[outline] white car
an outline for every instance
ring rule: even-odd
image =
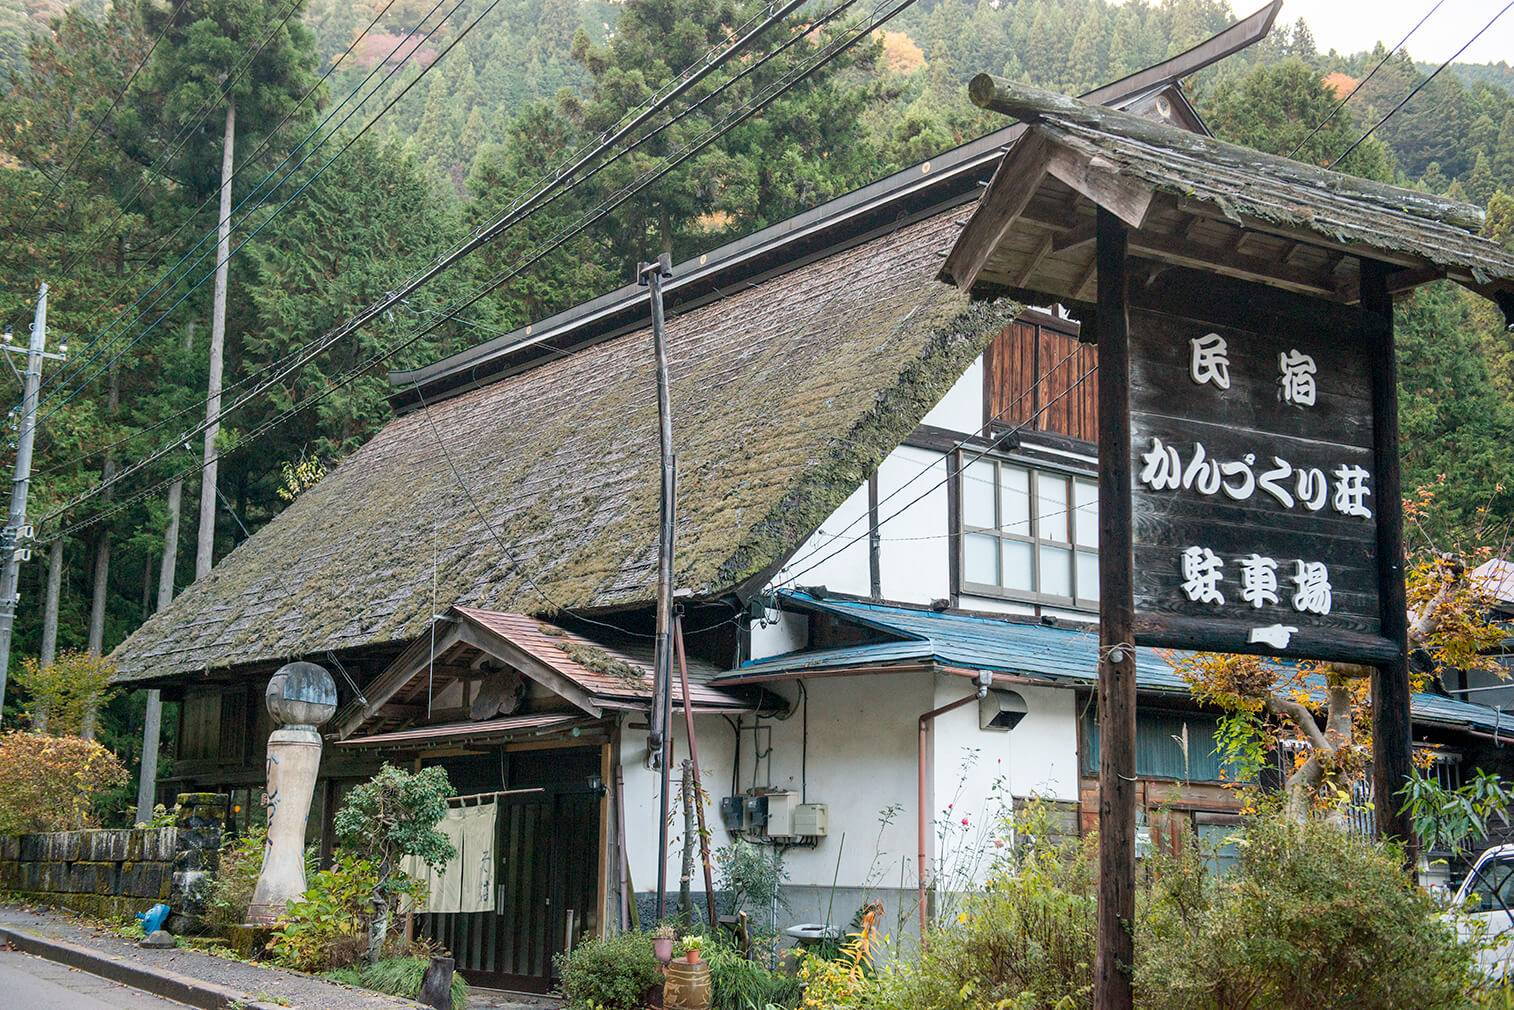
[[[1457,891],[1452,905],[1458,930],[1465,941],[1480,937],[1477,956],[1482,969],[1491,978],[1500,980],[1514,973],[1514,908],[1514,843],[1488,849],[1480,855]]]

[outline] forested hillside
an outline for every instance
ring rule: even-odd
[[[923,0],[878,34],[518,277],[509,274],[558,232],[771,84],[844,25],[794,21],[762,41],[765,50],[791,34],[803,40],[403,304],[285,375],[274,366],[414,273],[499,212],[569,153],[598,136],[761,8],[752,0],[166,0],[89,0],[64,12],[58,0],[0,0],[0,63],[9,77],[0,106],[0,317],[23,335],[38,281],[50,283],[53,342],[69,340],[71,360],[48,365],[31,513],[63,533],[58,648],[119,642],[155,607],[171,480],[182,474],[184,535],[174,585],[193,581],[199,446],[171,441],[205,414],[223,115],[228,93],[239,104],[225,334],[226,403],[259,390],[222,422],[213,549],[222,557],[388,418],[386,370],[432,360],[628,281],[635,262],[666,249],[681,257],[779,220],[1002,125],[966,102],[964,82],[984,69],[1076,94],[1182,51],[1234,19],[1222,0]],[[1483,515],[1514,516],[1514,346],[1484,301],[1439,287],[1402,304],[1406,487],[1434,485],[1429,530],[1453,538]],[[1394,56],[1326,129],[1309,133],[1384,54],[1320,54],[1305,26],[1293,25],[1188,83],[1198,108],[1222,137],[1329,165],[1424,75],[1410,54]],[[1514,238],[1514,94],[1503,64],[1443,74],[1340,165],[1345,170],[1446,192],[1489,207],[1489,234]],[[25,569],[18,648],[32,655],[42,646],[45,549]],[[109,473],[162,448],[166,453],[115,491],[53,517],[51,513]],[[477,294],[478,302],[438,327],[442,307]],[[240,76],[236,61],[256,49],[259,73]],[[132,714],[121,707],[106,723],[119,730]]]

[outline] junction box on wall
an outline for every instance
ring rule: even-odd
[[[801,803],[799,794],[793,791],[760,789],[722,798],[720,805],[721,820],[730,833],[743,835],[756,839],[766,839],[797,844],[812,843],[828,835],[828,807],[824,803]]]

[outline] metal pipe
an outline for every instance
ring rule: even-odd
[[[937,717],[986,697],[992,676],[985,671],[978,674],[976,690],[973,694],[929,711],[920,716],[918,722],[917,778],[917,884],[919,921],[922,946],[925,942],[928,926],[927,875],[927,848],[929,824],[929,799],[927,782],[930,765],[928,754],[928,738],[931,724]]]

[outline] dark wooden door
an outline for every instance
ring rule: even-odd
[[[496,826],[496,908],[489,912],[428,915],[424,934],[453,953],[459,969],[472,984],[529,992],[548,992],[556,976],[553,956],[575,943],[593,918],[598,894],[599,794],[592,789],[548,791],[500,798]]]

